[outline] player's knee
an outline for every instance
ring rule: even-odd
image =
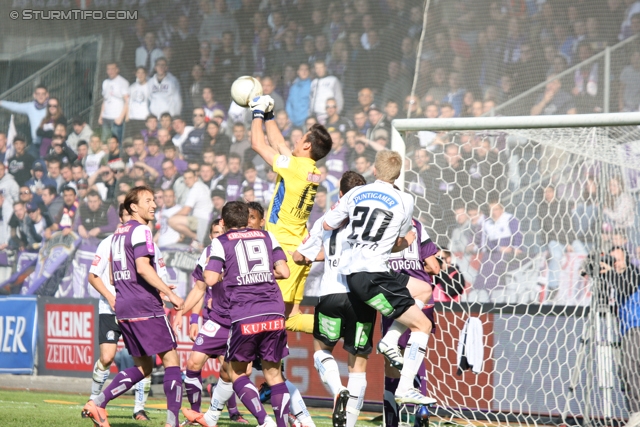
[[[186,367],[187,369],[193,371],[197,371],[201,369],[202,367],[199,361],[189,358],[187,362]]]
[[[115,355],[114,355],[108,354],[110,355],[101,355],[100,358],[100,362],[105,369],[109,369],[111,365],[114,361]]]
[[[220,372],[220,377],[223,381],[227,382],[231,382],[232,381],[231,377],[227,371],[226,369],[221,369]]]

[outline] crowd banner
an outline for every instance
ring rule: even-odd
[[[24,281],[21,292],[22,295],[31,295],[35,294],[47,296],[53,296],[58,290],[59,286],[63,279],[72,255],[76,249],[80,242],[80,238],[74,233],[65,235],[61,232],[57,232],[44,244],[38,253],[34,272]]]
[[[33,374],[35,362],[38,316],[37,303],[37,297],[7,296],[9,297],[0,297],[0,373],[23,374]]]
[[[38,373],[44,375],[53,375],[83,377],[90,377],[96,359],[99,355],[99,349],[97,337],[98,331],[98,299],[86,299],[39,297],[38,302],[38,316],[39,322]]]

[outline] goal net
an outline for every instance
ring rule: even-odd
[[[415,196],[415,215],[426,227],[432,239],[442,248],[447,248],[465,281],[465,293],[453,299],[440,289],[435,290],[437,331],[426,356],[428,392],[439,401],[437,416],[464,424],[477,421],[493,425],[505,423],[535,424],[568,424],[628,418],[618,349],[621,337],[614,304],[615,290],[606,290],[597,275],[599,261],[611,262],[604,257],[593,260],[593,254],[609,255],[613,247],[624,247],[632,263],[637,263],[639,237],[637,212],[640,169],[640,132],[637,126],[584,126],[590,119],[565,117],[557,118],[503,118],[436,120],[396,120],[393,125],[404,134],[395,133],[394,149],[405,150],[404,190]],[[468,318],[478,317],[483,325],[482,367],[470,360],[474,369],[459,372],[457,357],[463,328]],[[594,261],[596,274],[584,275]],[[473,352],[473,341],[467,336],[466,348]]]

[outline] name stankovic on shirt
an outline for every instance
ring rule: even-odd
[[[367,200],[377,200],[385,204],[388,208],[392,208],[394,206],[398,204],[397,200],[389,195],[384,193],[371,191],[367,191],[359,194],[354,197],[354,203],[357,204]]]

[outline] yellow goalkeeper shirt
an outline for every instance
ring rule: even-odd
[[[320,180],[320,174],[315,165],[316,161],[308,158],[289,156],[276,154],[273,161],[273,169],[278,175],[274,195],[270,204],[267,215],[266,230],[273,233],[280,244],[286,246],[298,246],[307,234],[306,226],[313,206],[315,197]]]

